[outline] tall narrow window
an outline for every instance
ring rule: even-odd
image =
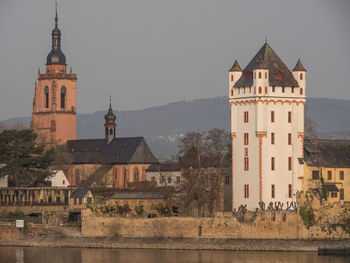
[[[231,75],[231,81],[233,81],[233,75]]]
[[[332,180],[332,171],[327,171],[327,178],[328,180]]]
[[[274,198],[275,198],[275,186],[273,183],[271,186],[271,197]]]
[[[271,134],[271,144],[275,144],[275,134],[273,131]]]
[[[340,179],[339,177],[340,180],[344,180],[344,171],[340,171],[339,175]]]
[[[244,133],[244,145],[248,145],[249,143],[249,133]]]
[[[271,111],[271,123],[274,123],[275,121],[275,112],[273,111]]]
[[[267,72],[265,72],[265,79],[267,79]]]
[[[292,170],[292,157],[288,157],[288,170]]]
[[[303,75],[304,74],[300,73],[300,80],[303,80]]]
[[[285,93],[285,87],[282,87],[282,93]]]
[[[123,179],[124,187],[127,187],[128,183],[127,169],[125,168],[124,167]]]
[[[66,95],[66,88],[63,86],[61,89],[61,109],[64,109],[65,108],[65,104],[67,103],[65,103]]]
[[[303,95],[303,88],[300,88],[300,95]]]
[[[249,184],[245,184],[244,187],[244,198],[249,198]]]
[[[249,158],[248,157],[244,157],[244,170],[247,171],[249,170]]]
[[[262,92],[262,88],[260,86],[258,89],[259,94],[263,93]]]
[[[292,186],[290,183],[288,186],[288,197],[291,198],[292,198]]]
[[[49,90],[47,86],[44,88],[45,98],[45,108],[49,108]]]
[[[292,112],[290,111],[288,111],[288,123],[291,123],[292,121]]]
[[[259,79],[263,78],[262,77],[262,73],[260,71],[258,74]]]
[[[135,166],[134,173],[134,182],[140,181],[139,180],[139,169],[136,167]]]
[[[290,133],[288,133],[288,145],[291,145],[292,143],[292,134]]]
[[[271,170],[274,171],[275,169],[275,157],[271,157]]]
[[[245,111],[244,114],[244,123],[248,123],[248,111]]]
[[[275,92],[275,86],[272,87],[272,92]]]
[[[231,96],[235,95],[234,94],[234,90],[232,88],[231,90]]]

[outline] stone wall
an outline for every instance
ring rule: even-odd
[[[107,217],[97,216],[92,213],[90,209],[86,209],[82,211],[82,234],[87,236],[110,237],[161,237],[184,238],[223,238],[246,239],[337,239],[350,238],[340,227],[336,228],[331,234],[323,230],[318,226],[314,226],[309,229],[306,229],[295,211],[262,211],[248,221],[240,222],[234,217],[229,217],[219,216],[212,218],[172,217],[150,218],[135,218]]]
[[[0,240],[8,240],[21,239],[22,237],[22,230],[18,228],[15,227],[15,223],[0,223]],[[23,237],[33,237],[42,235],[55,234],[56,234],[56,232],[44,226],[32,225],[26,225],[26,226],[23,230]]]

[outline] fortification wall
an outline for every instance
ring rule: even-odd
[[[82,234],[88,236],[102,237],[106,236],[111,237],[115,236],[122,237],[161,237],[184,238],[222,238],[245,239],[339,239],[350,238],[349,234],[347,234],[338,226],[331,234],[324,230],[319,226],[314,226],[307,230],[304,226],[296,212],[292,211],[279,211],[275,212],[265,211],[259,212],[257,216],[248,222],[240,222],[234,217],[225,217],[223,216],[211,218],[173,217],[149,218],[135,218],[109,217],[97,216],[88,209],[82,210]]]

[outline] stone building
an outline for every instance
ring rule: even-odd
[[[229,72],[229,100],[231,107],[232,166],[232,208],[236,209],[241,205],[247,205],[248,209],[256,209],[262,201],[266,204],[279,201],[283,203],[295,201],[295,193],[302,188],[303,167],[297,160],[303,156],[304,119],[306,71],[299,59],[292,72],[274,51],[269,44],[265,43],[249,63],[243,71],[236,60]]]
[[[130,182],[135,182],[146,181],[146,170],[149,166],[158,162],[143,137],[132,137],[120,138],[116,137],[116,126],[115,122],[116,118],[110,105],[107,113],[105,116],[105,139],[70,140],[66,143],[73,161],[68,170],[67,177],[71,185],[87,187],[95,186],[102,187],[111,187],[126,188]]]
[[[322,189],[321,181],[323,177],[325,190],[328,192],[328,200],[332,203],[350,204],[350,140],[331,140],[309,139],[305,139],[305,143],[304,150],[305,154],[304,158],[300,160],[304,165],[303,191],[311,190],[318,191]]]
[[[178,163],[161,163],[157,164],[154,164],[150,166],[150,167],[146,169],[146,175],[147,181],[154,182],[158,186],[176,186],[180,184],[182,175],[182,170]]]
[[[76,139],[76,87],[77,75],[72,73],[72,69],[67,73],[66,57],[61,49],[61,32],[58,26],[57,6],[56,8],[55,26],[52,32],[52,49],[47,57],[46,69],[45,73],[41,73],[39,67],[38,78],[38,82],[35,83],[35,90],[33,104],[31,128],[37,133],[39,142],[49,145],[64,144],[68,140],[72,140]]]

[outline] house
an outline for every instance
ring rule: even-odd
[[[153,164],[149,167],[146,170],[146,175],[147,181],[154,182],[155,182],[157,186],[176,186],[180,184],[182,175],[182,170],[178,163],[161,163],[157,164]]]
[[[341,203],[350,205],[350,140],[332,140],[310,139],[304,139],[304,158],[301,160],[304,165],[303,188],[304,191],[322,189],[321,177],[324,182],[324,188],[328,193],[328,201]]]
[[[61,170],[56,170],[52,176],[48,178],[45,179],[45,181],[50,182],[52,187],[66,187],[70,186],[70,184],[63,171]]]
[[[83,208],[88,204],[92,204],[93,202],[93,196],[90,190],[88,189],[76,189],[70,196],[70,201],[69,203],[70,207],[77,208]]]

